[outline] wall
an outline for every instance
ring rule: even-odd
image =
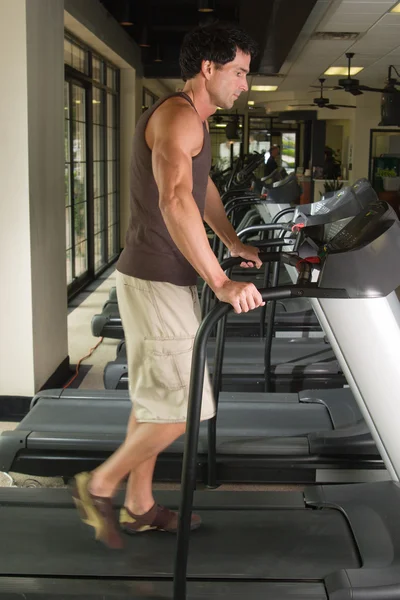
[[[0,96],[0,109],[2,138],[0,168],[0,200],[2,217],[0,221],[0,270],[5,291],[0,297],[1,332],[0,345],[0,395],[32,395],[39,389],[67,357],[67,306],[66,299],[63,117],[63,0],[15,0],[10,4],[0,3],[0,72],[2,81],[6,82]]]
[[[67,355],[67,310],[65,260],[65,222],[64,135],[64,97],[63,2],[59,0],[30,0],[26,2],[27,12],[28,99],[30,211],[31,227],[31,252],[35,379],[35,390],[39,389]]]
[[[343,165],[351,163],[351,169],[348,173],[348,180],[352,183],[361,177],[368,177],[369,161],[370,129],[391,129],[378,127],[380,120],[380,93],[366,93],[355,97],[345,92],[339,91],[329,92],[329,98],[332,103],[349,104],[356,105],[356,109],[341,108],[334,111],[326,109],[317,109],[318,119],[324,119],[333,124],[339,124],[343,126]],[[283,93],[271,94],[271,99],[267,106],[267,111],[287,111],[290,104],[310,103],[310,95],[303,93]],[[348,158],[345,152],[348,146]]]
[[[378,93],[365,93],[356,98],[357,109],[356,110],[356,117],[352,125],[351,139],[353,160],[352,170],[349,175],[350,182],[354,182],[361,177],[368,177],[370,144],[370,129],[379,129],[383,130],[392,128],[382,128],[378,127],[380,120],[380,101],[381,95]]]
[[[28,136],[26,25],[25,1],[15,0],[10,4],[0,3],[0,72],[1,80],[8,83],[2,87],[0,99],[1,136],[0,155],[0,271],[3,284],[0,296],[0,395],[23,394],[26,389],[33,389],[34,379],[32,354],[33,344],[31,290],[29,191]],[[10,27],[10,23],[19,24],[15,27]],[[14,387],[16,381],[22,384]]]

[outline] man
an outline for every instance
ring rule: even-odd
[[[236,313],[246,312],[264,304],[261,296],[254,284],[231,281],[222,270],[210,247],[203,223],[203,218],[216,233],[234,256],[243,257],[242,267],[261,266],[257,248],[241,244],[226,216],[218,191],[210,178],[211,150],[207,119],[219,107],[230,109],[240,94],[248,89],[246,79],[255,50],[254,42],[241,30],[233,26],[215,24],[198,28],[186,36],[181,50],[180,63],[185,84],[183,91],[163,98],[141,116],[135,132],[131,170],[131,216],[124,250],[117,264],[117,295],[126,338],[129,384],[133,407],[125,441],[113,455],[93,472],[77,474],[73,496],[84,521],[95,528],[97,538],[111,548],[120,548],[123,544],[121,529],[131,534],[153,529],[177,532],[177,513],[155,503],[152,492],[153,471],[158,454],[185,432],[193,341],[201,320],[196,285],[198,274],[204,279],[220,301],[231,303]],[[203,397],[201,419],[206,420],[216,415],[209,379],[206,373]],[[120,483],[129,474],[124,506],[120,513],[118,525],[113,512],[112,499]],[[200,526],[200,517],[193,514],[192,529]]]
[[[279,166],[276,160],[280,153],[280,151],[279,146],[272,146],[270,149],[270,155],[266,164],[265,163],[264,172],[264,176],[267,177]]]

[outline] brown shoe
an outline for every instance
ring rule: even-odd
[[[152,508],[146,513],[142,515],[135,515],[124,506],[120,512],[119,522],[122,529],[127,533],[139,533],[151,530],[166,531],[164,532],[176,533],[178,528],[178,512],[156,504],[154,504]],[[201,524],[201,520],[200,516],[196,514],[192,514],[191,523],[191,531],[199,528]]]
[[[72,496],[76,506],[84,523],[94,527],[96,534],[96,539],[113,549],[120,549],[124,546],[122,538],[119,531],[118,526],[113,509],[111,498],[95,496],[88,489],[91,477],[91,473],[81,473],[75,476],[75,484],[72,492]]]

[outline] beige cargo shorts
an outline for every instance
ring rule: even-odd
[[[196,286],[186,287],[174,285],[170,283],[148,281],[128,276],[116,271],[117,292],[119,309],[125,336],[130,395],[137,422],[174,423],[187,421],[187,412],[192,355],[194,339],[201,321],[201,310]],[[215,405],[207,367],[204,382],[201,415],[201,420],[207,420],[215,416]]]

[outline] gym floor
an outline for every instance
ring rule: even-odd
[[[101,340],[91,335],[91,320],[94,314],[100,313],[104,304],[108,300],[110,290],[115,284],[115,270],[112,266],[96,281],[91,284],[80,294],[73,299],[69,305],[68,312],[68,329],[69,351],[71,370],[71,378],[80,359],[88,354]],[[104,338],[91,356],[82,361],[77,378],[70,384],[70,388],[91,389],[104,389],[103,380],[103,371],[107,362],[115,358],[118,340]],[[65,487],[65,484],[61,478],[45,478],[17,473],[4,474],[0,473],[0,487],[13,485],[19,487]],[[219,487],[218,491],[231,490],[242,491],[263,490],[288,491],[302,489],[298,486],[282,486],[266,485],[230,484]],[[179,489],[179,484],[167,484],[159,483],[154,485],[155,489]],[[18,423],[0,422],[0,432],[14,428]]]

